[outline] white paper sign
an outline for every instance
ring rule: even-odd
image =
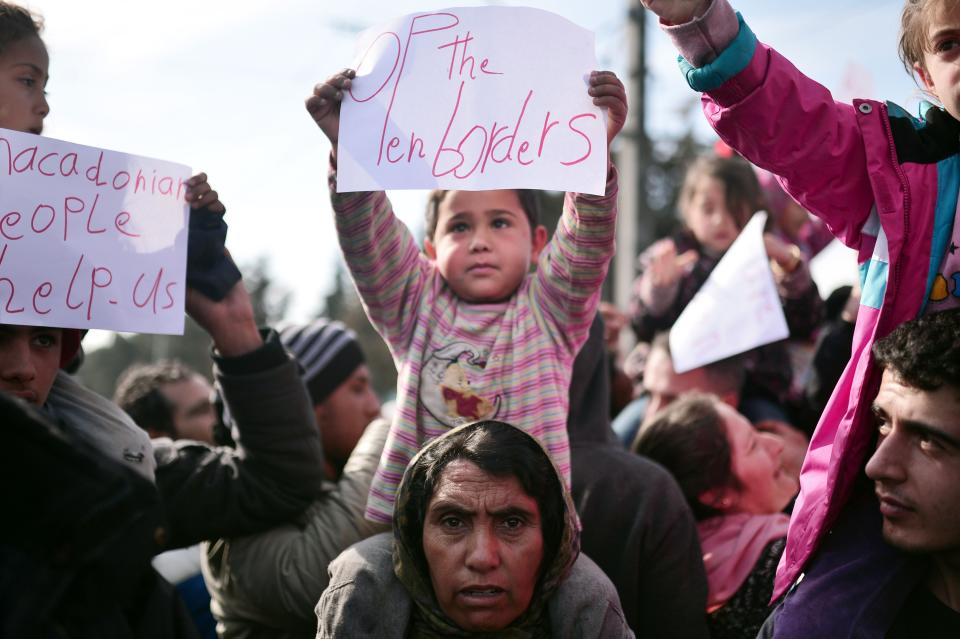
[[[767,216],[766,212],[758,212],[750,220],[672,327],[668,337],[675,371],[681,373],[787,337],[789,332],[763,242],[763,229]]]
[[[849,248],[836,238],[812,259],[809,265],[811,277],[816,284],[821,297],[825,299],[836,289],[842,286],[857,286],[859,282],[859,273],[857,259],[858,254],[856,250]]]
[[[0,323],[163,333],[183,333],[187,231],[187,208],[184,198],[189,171],[187,166],[0,129]]]
[[[358,75],[343,100],[339,133],[337,191],[444,188],[455,189],[536,188],[604,194],[606,178],[606,121],[604,112],[593,104],[587,92],[589,73],[597,68],[592,33],[555,14],[531,8],[476,7],[412,14],[362,34],[354,66]]]

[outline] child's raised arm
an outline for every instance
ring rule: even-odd
[[[614,73],[609,71],[593,71],[590,76],[588,92],[593,98],[594,106],[607,109],[607,135],[608,151],[610,144],[623,127],[626,121],[628,107],[624,85]]]
[[[307,110],[331,143],[333,157],[336,158],[340,118],[340,110],[344,91],[350,88],[352,80],[355,76],[355,71],[351,69],[344,69],[329,78],[324,82],[315,86],[312,95],[306,99],[305,104]]]
[[[555,327],[558,337],[566,343],[571,352],[575,354],[586,338],[599,301],[599,292],[614,250],[617,188],[617,172],[612,162],[608,162],[606,193],[601,196],[567,193],[564,203],[564,210],[553,238],[540,256],[532,291],[544,318]],[[623,127],[627,113],[626,93],[622,82],[611,71],[594,71],[590,74],[588,92],[596,106],[607,109],[607,147]]]

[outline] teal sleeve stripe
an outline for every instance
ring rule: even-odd
[[[921,314],[925,312],[926,308],[938,270],[944,259],[948,244],[951,240],[955,221],[956,204],[960,195],[960,156],[954,155],[939,162],[937,166],[938,176],[937,200],[932,237],[930,264],[925,295]]]
[[[885,295],[888,277],[888,263],[877,260],[870,260],[859,265],[861,288],[861,305],[880,310]]]
[[[678,56],[678,63],[690,87],[699,92],[707,92],[718,88],[731,78],[735,76],[746,68],[752,59],[757,43],[756,37],[744,21],[740,13],[738,12],[739,33],[727,48],[722,51],[716,60],[700,68],[694,67],[681,56]]]

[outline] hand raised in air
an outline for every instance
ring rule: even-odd
[[[332,144],[334,154],[336,154],[339,130],[340,110],[344,91],[349,90],[352,80],[357,73],[351,69],[344,69],[322,83],[315,86],[312,95],[306,99],[305,104],[307,110]]]
[[[611,71],[593,71],[590,76],[588,92],[596,106],[607,109],[607,138],[608,146],[624,126],[626,120],[628,108],[625,88],[617,76]]]

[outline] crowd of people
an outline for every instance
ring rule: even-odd
[[[429,195],[422,246],[396,216],[384,192],[336,192],[340,105],[357,74],[347,68],[315,86],[305,109],[330,142],[329,191],[342,252],[370,320],[389,347],[398,371],[396,402],[388,412],[379,403],[357,334],[333,320],[259,328],[242,277],[226,248],[226,208],[202,172],[186,182],[190,218],[185,311],[210,335],[213,381],[175,361],[143,362],[120,377],[112,402],[83,387],[71,374],[81,363],[83,331],[73,328],[0,323],[0,409],[10,445],[4,447],[6,525],[0,537],[0,637],[280,637],[751,638],[960,636],[960,98],[960,1],[906,0],[901,16],[900,58],[933,100],[919,119],[891,103],[862,100],[843,105],[759,39],[727,0],[642,0],[679,51],[682,72],[723,143],[688,167],[678,199],[678,231],[643,250],[629,308],[600,301],[614,249],[619,173],[610,156],[603,195],[566,194],[556,230],[540,225],[540,194],[530,190],[436,190]],[[674,326],[757,211],[769,212],[762,240],[789,337],[685,370],[674,364]],[[49,108],[44,90],[49,62],[38,17],[16,5],[0,1],[0,127],[40,134]],[[819,291],[809,263],[835,238],[858,252],[859,285]],[[594,70],[585,89],[605,117],[608,149],[627,120],[626,91],[614,73]]]

